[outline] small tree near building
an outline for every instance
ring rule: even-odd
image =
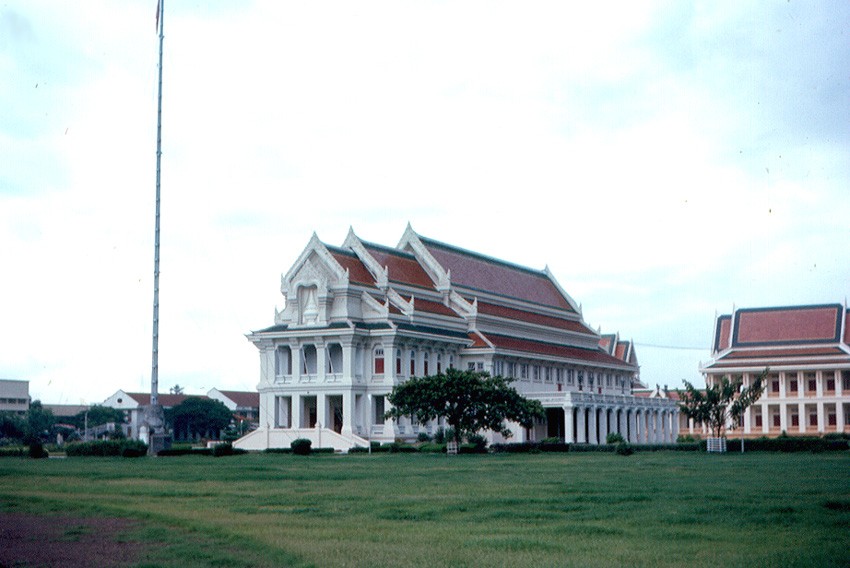
[[[748,387],[743,386],[743,379],[740,375],[732,378],[725,376],[703,391],[694,387],[689,381],[684,381],[685,391],[679,391],[681,412],[696,422],[700,422],[707,425],[713,437],[720,438],[725,436],[726,427],[728,422],[730,429],[736,428],[744,415],[745,410],[760,398],[764,390],[764,382],[769,370],[765,369],[762,373],[755,378]]]
[[[175,439],[192,439],[200,437],[218,438],[221,432],[230,424],[232,417],[230,410],[220,401],[205,398],[189,397],[179,404],[170,409],[166,409],[166,422],[172,426]]]
[[[466,371],[450,368],[444,373],[423,377],[415,377],[394,387],[388,398],[393,407],[386,414],[387,418],[399,418],[405,416],[415,416],[420,423],[441,418],[453,429],[455,441],[459,443],[464,438],[483,430],[490,430],[508,437],[512,434],[505,421],[516,422],[529,429],[535,420],[545,416],[542,405],[537,401],[526,399],[509,385],[510,380],[502,377],[491,377],[487,372]]]

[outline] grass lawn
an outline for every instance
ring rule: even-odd
[[[8,458],[0,460],[0,510],[127,517],[141,520],[141,527],[127,537],[161,543],[139,566],[460,566],[850,566],[850,453],[713,455],[687,452],[657,452],[621,456],[605,453],[461,456],[390,454],[338,456],[247,455],[222,458],[196,457],[120,459],[86,458],[35,460]]]

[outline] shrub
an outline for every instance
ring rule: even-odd
[[[23,457],[27,454],[23,446],[9,446],[7,447],[0,447],[0,457]]]
[[[628,456],[634,454],[634,449],[627,443],[623,441],[617,444],[616,449],[616,453],[619,455]]]
[[[487,444],[488,444],[487,440],[483,435],[477,434],[473,434],[467,437],[467,442],[475,447],[476,451],[480,453],[486,452]]]
[[[247,453],[247,450],[235,448],[229,443],[225,443],[221,444],[218,444],[212,447],[212,457],[221,457],[226,456],[239,455]]]
[[[606,444],[618,444],[625,443],[625,439],[620,433],[616,432],[609,432],[606,438]]]
[[[438,427],[433,437],[433,441],[439,444],[445,443],[446,439],[446,433],[444,427]]]
[[[43,444],[39,441],[35,440],[30,442],[29,447],[29,457],[35,459],[42,459],[48,457],[48,452],[45,450]]]
[[[66,455],[70,457],[89,457],[93,456],[102,457],[118,456],[129,457],[137,457],[146,455],[149,446],[138,440],[119,439],[121,440],[109,440],[85,442],[78,442],[67,444],[65,448]]]
[[[417,441],[423,443],[431,441],[431,437],[425,432],[420,432],[417,437]]]
[[[312,443],[310,439],[300,438],[293,441],[290,445],[293,454],[298,455],[308,455],[311,453],[312,447],[311,449]]]
[[[422,444],[419,448],[419,451],[423,453],[446,453],[446,444],[442,443],[429,442],[429,443]]]

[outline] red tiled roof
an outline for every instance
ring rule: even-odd
[[[416,311],[459,318],[460,316],[450,308],[439,302],[418,298],[414,298],[414,307]]]
[[[542,342],[493,334],[487,334],[487,339],[498,348],[525,352],[571,359],[575,359],[594,364],[623,366],[629,364],[615,358],[601,350],[592,350]]]
[[[826,355],[844,355],[850,357],[847,353],[837,347],[805,347],[781,349],[761,349],[735,350],[722,357],[721,360],[732,359],[744,359],[751,358],[760,359],[815,356]]]
[[[161,406],[166,407],[172,407],[178,405],[188,398],[209,398],[204,395],[163,394],[158,394],[158,401]],[[125,393],[138,403],[144,406],[149,405],[151,396],[150,393]]]
[[[840,358],[824,356],[818,356],[797,359],[793,358],[777,360],[771,362],[764,359],[732,359],[724,358],[708,365],[705,368],[709,370],[714,369],[725,369],[761,367],[784,367],[789,366],[793,367],[806,366],[833,366],[837,364],[850,364],[850,355],[845,361]]]
[[[388,278],[392,281],[424,288],[434,288],[434,283],[415,258],[407,253],[364,243],[365,248],[380,265],[388,268]]]
[[[453,247],[420,237],[429,252],[445,269],[450,270],[452,283],[459,286],[558,308],[573,311],[568,302],[545,273],[522,267]]]
[[[838,331],[840,327],[841,307],[837,305],[827,306],[805,306],[801,307],[742,310],[736,312],[735,345],[831,340],[838,341]]]
[[[481,336],[477,333],[470,332],[468,335],[469,339],[473,342],[470,348],[489,348],[490,346],[485,342]]]
[[[591,334],[594,332],[580,322],[526,311],[479,301],[478,306],[479,313],[551,327],[586,334]]]
[[[600,338],[599,344],[606,352],[611,353],[611,346],[615,339],[614,335],[608,334],[610,335],[602,335]]]
[[[249,408],[259,408],[259,392],[233,391],[219,391],[219,392],[234,402],[235,402],[238,407]]]
[[[376,281],[364,264],[352,253],[329,247],[328,249],[333,257],[344,269],[348,269],[350,282],[352,282],[374,286]]]
[[[718,317],[718,327],[716,339],[715,351],[719,351],[726,349],[730,346],[731,326],[731,316],[727,316]]]

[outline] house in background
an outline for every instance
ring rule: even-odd
[[[839,304],[737,309],[733,313],[716,317],[711,361],[701,367],[707,385],[713,384],[725,375],[742,375],[746,386],[767,367],[769,371],[763,396],[746,411],[741,428],[745,437],[776,436],[783,432],[792,435],[820,435],[828,433],[850,431],[850,313],[846,307]]]
[[[0,412],[12,412],[21,415],[26,414],[29,408],[30,401],[29,390],[29,381],[21,380],[0,379]]]
[[[563,290],[548,269],[534,270],[419,236],[409,225],[396,248],[361,241],[351,230],[341,248],[324,244],[315,234],[282,280],[281,290],[286,302],[271,326],[248,335],[260,353],[260,428],[234,444],[243,448],[287,447],[296,438],[310,438],[314,444],[344,450],[374,441],[413,440],[421,433],[432,434],[443,423],[420,424],[410,418],[384,419],[392,387],[412,377],[435,374],[451,367],[487,372],[516,380],[513,384],[522,395],[539,400],[546,409],[546,419],[528,431],[512,424],[515,442],[556,436],[570,442],[604,442],[608,432],[619,432],[633,442],[675,441],[679,407],[672,401],[631,396],[640,374],[632,344],[613,338],[605,340],[585,322],[578,304]],[[490,435],[491,442],[503,441],[499,436]]]
[[[259,417],[259,393],[255,391],[251,392],[241,391],[220,390],[214,387],[206,395],[211,399],[220,401],[233,413],[236,420],[243,421],[253,424],[257,424]]]
[[[205,395],[169,394],[158,394],[159,404],[165,409],[173,408],[189,398],[207,398],[221,401],[234,415],[234,419],[238,425],[240,420],[245,420],[252,425],[256,422],[259,411],[258,392],[220,390],[213,388]],[[144,407],[150,405],[150,393],[135,393],[119,390],[103,402],[102,406],[123,410],[127,418],[126,423],[121,426],[124,433],[128,438],[139,439],[141,435],[142,420],[144,416]],[[246,424],[245,429],[249,428]]]

